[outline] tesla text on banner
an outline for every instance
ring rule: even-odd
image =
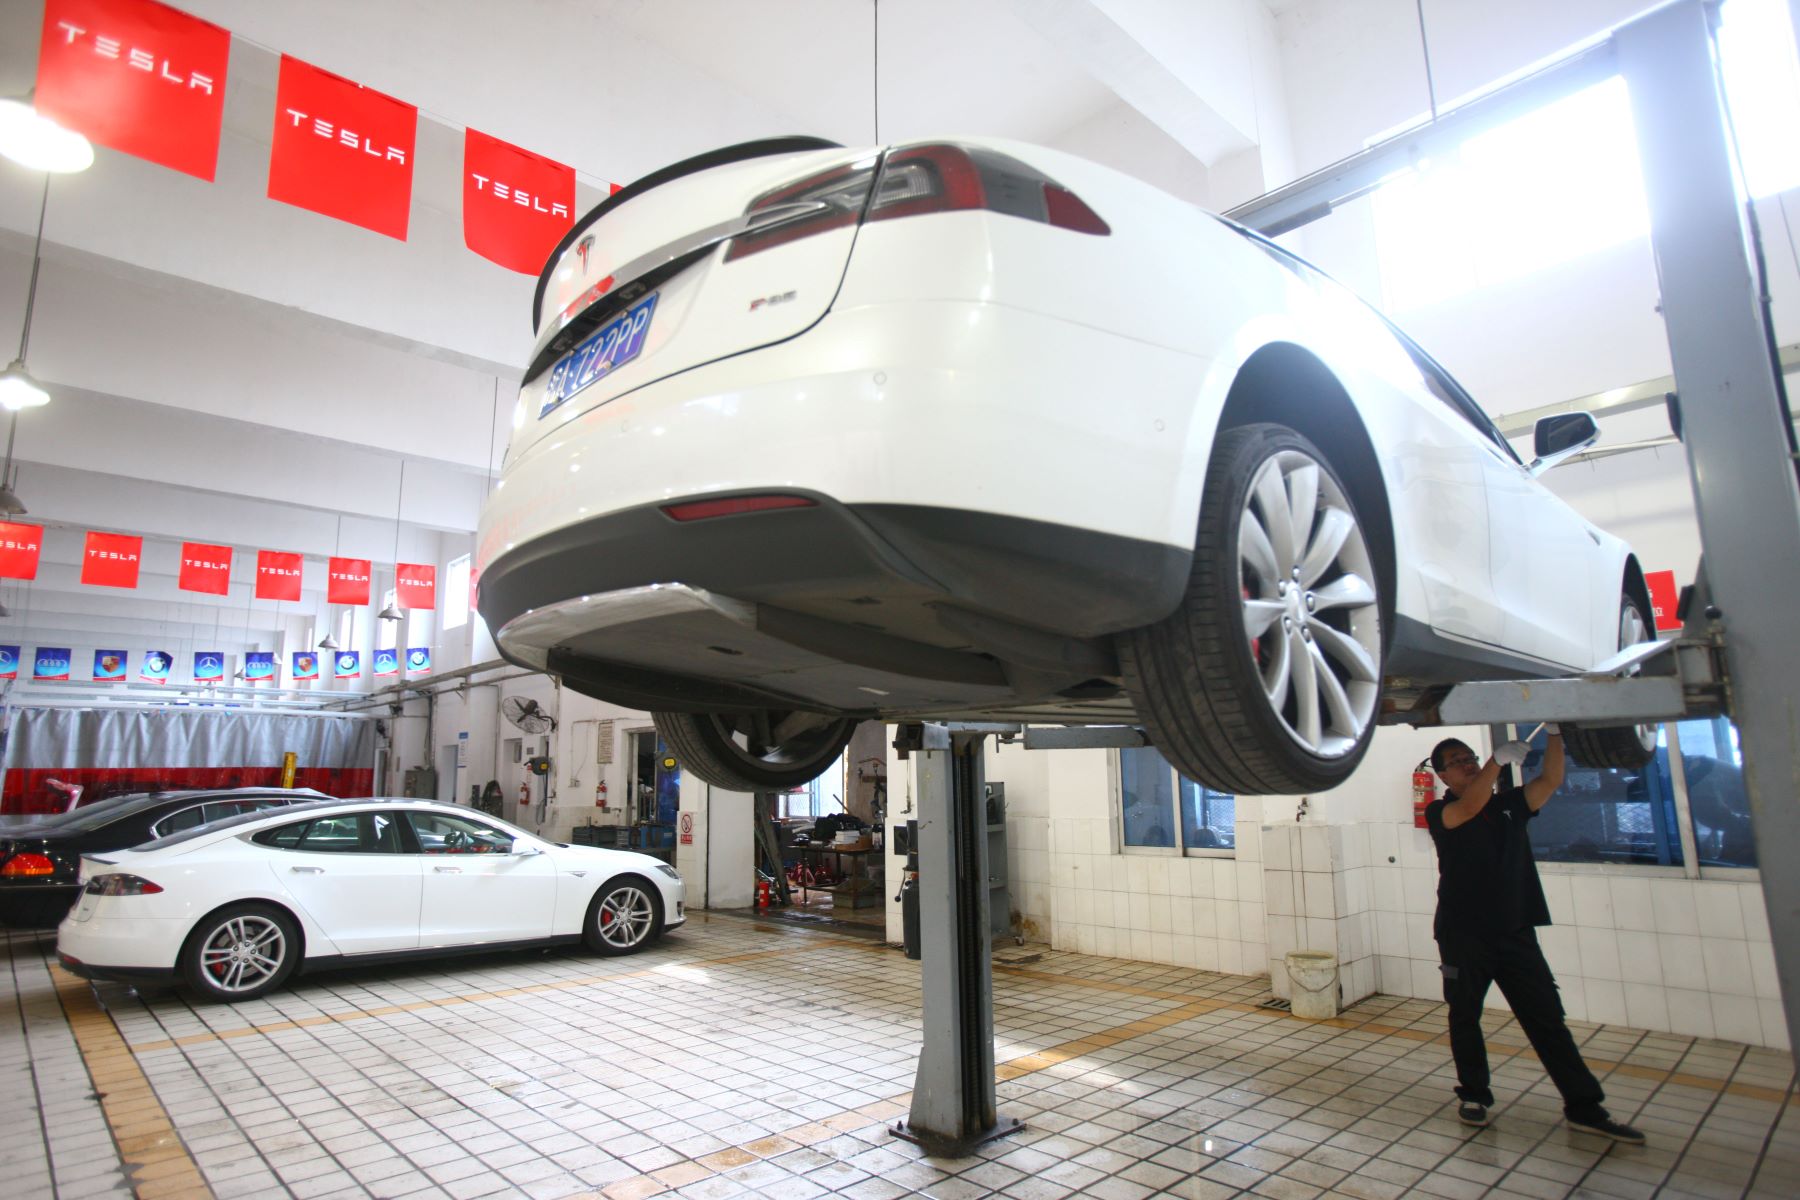
[[[401,240],[407,238],[417,113],[413,106],[283,54],[278,78],[268,191],[271,198],[337,218]]]
[[[46,0],[34,105],[49,117],[103,145],[209,181],[215,179],[231,38],[227,30],[152,0]]]
[[[124,682],[127,678],[128,656],[125,650],[95,650],[92,677],[95,682]]]
[[[371,568],[370,560],[361,560],[333,557],[328,560],[328,604],[365,604],[369,603]]]
[[[143,538],[139,536],[114,534],[90,531],[86,538],[80,581],[85,584],[134,589],[138,583]]]
[[[403,608],[431,610],[435,608],[435,565],[401,563],[396,565],[396,588],[398,601]]]
[[[296,601],[300,599],[302,586],[303,558],[302,554],[260,550],[257,559],[255,598],[282,601]]]
[[[462,203],[465,245],[470,250],[502,266],[534,277],[539,274],[552,250],[572,224],[576,182],[574,169],[472,129],[466,129]]]
[[[225,596],[229,591],[232,550],[229,546],[184,542],[177,585],[181,590]]]
[[[44,531],[43,527],[0,521],[0,578],[31,580],[36,579]]]

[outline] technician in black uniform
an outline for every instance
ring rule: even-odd
[[[1548,743],[1541,774],[1527,785],[1494,791],[1502,767],[1520,767],[1531,750],[1525,742],[1504,743],[1484,766],[1468,745],[1450,738],[1435,746],[1430,762],[1448,790],[1426,808],[1427,825],[1437,849],[1440,877],[1434,935],[1439,945],[1452,1052],[1458,1076],[1459,1118],[1467,1126],[1486,1127],[1493,1098],[1481,1021],[1484,998],[1491,983],[1497,984],[1562,1097],[1569,1126],[1634,1145],[1645,1142],[1641,1132],[1610,1119],[1600,1084],[1585,1064],[1567,1026],[1555,980],[1538,944],[1534,927],[1552,924],[1525,827],[1564,781],[1564,745],[1557,726],[1547,725]]]

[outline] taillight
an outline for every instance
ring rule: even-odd
[[[15,854],[8,858],[0,869],[0,877],[15,878],[33,878],[53,875],[56,870],[54,862],[48,857],[42,854],[25,852]]]
[[[161,893],[165,889],[153,882],[131,874],[113,873],[93,877],[85,889],[88,894],[102,896],[129,896]]]
[[[754,225],[764,225],[732,239],[725,256],[728,261],[857,222],[866,203],[869,222],[942,212],[984,210],[1096,236],[1110,236],[1110,226],[1075,193],[1012,156],[990,150],[944,143],[907,147],[891,151],[881,163],[878,181],[872,162],[839,167],[759,196],[745,212]]]
[[[676,521],[691,521],[744,513],[816,506],[816,501],[808,497],[783,494],[731,497],[688,502],[662,506],[662,511]]]

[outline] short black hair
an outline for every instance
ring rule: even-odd
[[[1433,749],[1430,756],[1430,760],[1433,770],[1441,773],[1443,769],[1447,758],[1452,749],[1458,748],[1473,751],[1465,742],[1455,738],[1448,738],[1439,742]]]

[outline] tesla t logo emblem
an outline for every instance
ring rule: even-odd
[[[582,264],[584,273],[588,267],[589,256],[593,247],[595,239],[592,235],[582,238],[576,247],[576,252]]]
[[[791,290],[784,293],[756,299],[750,302],[749,311],[753,312],[766,307],[788,302],[796,298],[796,292]]]

